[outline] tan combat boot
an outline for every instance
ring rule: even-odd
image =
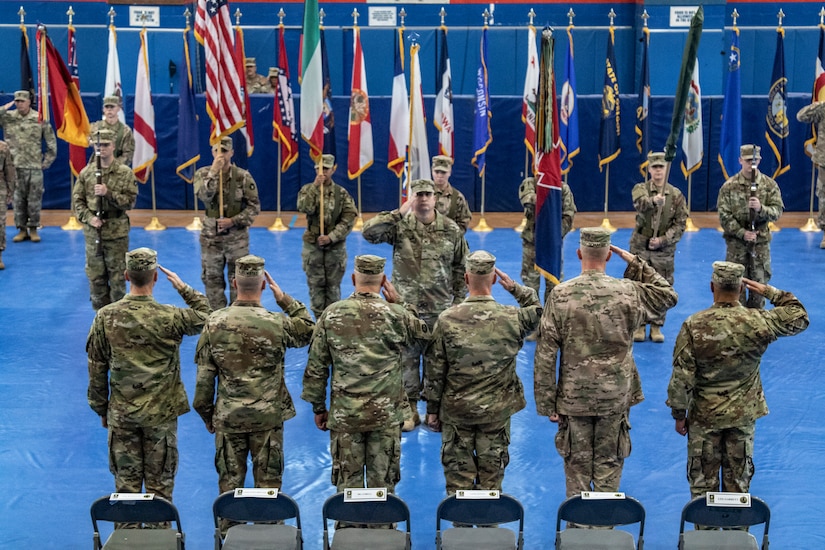
[[[661,331],[661,326],[651,325],[650,336],[651,340],[656,343],[663,343],[665,340],[664,336]]]
[[[642,325],[635,330],[633,334],[633,340],[636,342],[641,342],[645,341],[646,337],[646,326]]]
[[[29,239],[29,234],[27,228],[20,228],[19,233],[13,237],[12,241],[16,243],[19,242]]]
[[[5,269],[5,265],[2,259],[2,250],[0,250],[0,270],[4,270]]]
[[[421,423],[419,414],[417,408],[417,399],[409,399],[409,403],[412,413],[410,417],[405,419],[402,425],[402,432],[410,432],[417,426]]]
[[[29,231],[29,236],[31,241],[34,242],[40,242],[41,238],[38,233],[36,228],[32,227]]]
[[[822,240],[820,243],[819,248],[821,249],[825,249],[825,234],[824,232]]]

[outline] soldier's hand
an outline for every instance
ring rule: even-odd
[[[106,184],[95,184],[94,187],[94,194],[97,196],[104,196],[107,194],[108,190]]]
[[[760,212],[762,208],[761,203],[758,197],[750,197],[748,201],[748,207],[756,212]]]
[[[748,279],[743,277],[742,281],[750,292],[754,292],[758,294],[763,296],[766,291],[768,285]]]
[[[400,297],[397,291],[394,286],[389,279],[385,278],[382,284],[381,290],[383,295],[388,302],[393,303],[397,303],[400,301]]]
[[[4,105],[3,106],[2,108],[7,110],[14,106],[15,106],[14,100],[11,101]]]
[[[407,198],[409,199],[401,205],[399,209],[400,214],[405,215],[410,212],[413,208],[417,199],[417,195],[413,195]]]
[[[206,429],[210,434],[214,434],[215,430],[213,422],[210,420],[208,421],[204,421]]]
[[[317,167],[316,165],[316,175],[313,183],[317,186],[321,187],[324,183],[326,178],[325,177],[322,169],[319,164]]]
[[[216,156],[214,159],[209,171],[211,175],[216,175],[221,172],[226,164],[226,159],[222,156]]]
[[[662,245],[661,238],[659,237],[654,237],[649,240],[648,247],[651,250],[658,250]]]
[[[503,288],[509,292],[511,292],[516,288],[516,283],[504,272],[497,267],[496,266],[495,272],[498,277],[498,282]]]
[[[108,416],[104,415],[100,417],[101,419],[101,424],[103,428],[108,428],[108,422],[107,417]]]
[[[658,194],[653,197],[653,203],[657,206],[662,206],[665,202],[665,196],[660,194]]]
[[[276,301],[280,301],[283,297],[284,293],[277,283],[268,271],[265,270],[264,273],[265,278],[276,299]]]
[[[675,431],[679,434],[683,436],[687,435],[687,423],[685,418],[680,420],[675,420]]]
[[[427,425],[432,431],[437,432],[442,432],[442,425],[440,420],[437,414],[428,413],[426,417],[426,421]]]
[[[322,431],[328,431],[327,425],[328,415],[328,411],[325,411],[321,413],[315,413],[314,418],[315,424],[318,429]]]
[[[104,222],[99,218],[97,216],[93,216],[89,221],[89,226],[90,224],[93,228],[97,229],[103,226]]]
[[[321,235],[317,238],[316,242],[318,246],[323,247],[327,246],[332,243],[332,242],[331,238],[327,235]]]
[[[554,413],[549,416],[549,420],[554,423],[558,423],[560,418],[558,414],[556,413]]]
[[[613,253],[617,254],[621,259],[628,263],[630,263],[636,256],[627,251],[615,245],[611,244],[610,249]]]
[[[745,242],[755,242],[757,238],[758,233],[754,231],[746,230],[744,233],[744,237],[743,237]]]
[[[169,281],[176,290],[182,290],[186,285],[180,278],[177,274],[167,269],[159,264],[158,269],[163,273],[164,273]]]
[[[232,218],[218,218],[217,221],[218,230],[222,232],[226,231],[235,226],[235,224]]]

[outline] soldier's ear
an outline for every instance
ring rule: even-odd
[[[351,275],[352,283],[354,287],[356,284],[356,280],[354,271]],[[382,283],[383,285],[383,280]]]

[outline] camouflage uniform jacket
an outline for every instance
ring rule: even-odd
[[[4,128],[5,140],[11,149],[14,159],[16,168],[35,169],[46,169],[52,164],[56,157],[57,149],[56,139],[54,131],[48,122],[39,122],[36,109],[30,110],[28,114],[23,116],[16,110],[9,111],[0,107],[0,126]],[[45,154],[42,149],[44,141],[46,146]]]
[[[623,279],[617,279],[597,270],[586,270],[580,275],[553,288],[542,316],[535,356],[534,392],[539,415],[599,416],[622,413],[643,400],[640,379],[632,353],[633,331],[639,326],[659,317],[677,302],[677,292],[649,265],[637,257],[628,264]],[[556,358],[560,351],[561,355],[557,383]]]
[[[89,374],[88,401],[92,409],[100,416],[107,416],[109,427],[155,426],[173,420],[190,409],[181,377],[179,347],[184,335],[194,335],[199,333],[210,311],[207,297],[188,285],[178,292],[190,308],[182,308],[157,303],[152,296],[137,296],[128,294],[119,301],[101,308],[94,319],[86,344]]]
[[[331,249],[345,244],[346,238],[352,231],[358,212],[354,201],[350,194],[340,185],[332,183],[324,185],[324,227],[325,233],[333,242],[326,248]],[[314,246],[320,234],[320,188],[312,182],[303,186],[298,193],[297,202],[297,209],[307,216],[307,228],[303,235],[303,241]]]
[[[816,124],[817,136],[824,135],[825,129],[825,103],[817,102],[803,107],[797,114],[797,120],[804,123]],[[825,166],[825,139],[817,139],[816,144],[811,157],[813,162],[819,166]]]
[[[665,202],[662,206],[657,229],[652,226],[659,207],[654,203],[653,198],[660,193],[652,181],[638,183],[634,186],[631,193],[634,207],[637,213],[635,231],[645,242],[656,235],[663,240],[663,244],[659,251],[668,252],[675,251],[675,245],[681,238],[685,229],[688,212],[685,199],[681,191],[669,183],[665,183],[662,193],[665,198]]]
[[[465,234],[472,219],[472,215],[465,197],[461,192],[451,185],[448,184],[448,188],[443,191],[436,186],[435,191],[436,204],[435,207],[438,212],[451,219],[460,227]]]
[[[272,94],[273,89],[267,77],[263,75],[257,74],[255,76],[246,80],[247,89],[249,94],[263,94],[267,93]]]
[[[725,182],[719,192],[717,202],[717,208],[725,240],[733,239],[744,240],[744,232],[750,228],[750,210],[748,206],[750,195],[750,181],[740,172]],[[773,179],[757,171],[756,181],[757,187],[757,196],[761,202],[762,210],[756,214],[755,225],[757,232],[756,243],[765,243],[771,240],[771,233],[767,223],[777,221],[783,212],[784,206],[779,187]]]
[[[9,145],[3,141],[0,141],[0,181],[0,198],[7,201],[12,197],[16,185],[17,177],[12,154]]]
[[[254,219],[260,212],[260,203],[256,183],[249,172],[236,166],[232,165],[228,175],[223,176],[223,190],[224,217],[233,219],[235,227],[231,230],[245,230],[254,223]],[[203,224],[202,235],[208,237],[217,236],[216,221],[220,216],[218,190],[220,179],[218,174],[210,175],[210,167],[204,167],[196,171],[193,182],[198,198],[205,204],[205,212]]]
[[[287,347],[305,347],[309,342],[314,324],[305,306],[286,294],[279,304],[289,317],[268,311],[255,302],[237,300],[229,307],[215,311],[207,320],[196,349],[197,379],[193,407],[206,422],[211,422],[217,430],[231,433],[269,430],[295,416],[295,409],[284,379],[284,357]]]
[[[302,399],[312,404],[315,414],[325,411],[327,380],[331,377],[331,395],[327,425],[330,430],[351,433],[379,430],[402,423],[406,413],[410,415],[409,406],[402,382],[402,353],[406,348],[429,340],[429,331],[426,324],[417,318],[414,309],[387,302],[377,293],[355,292],[349,298],[330,304],[318,321],[310,345],[308,361],[303,379]]]
[[[107,194],[101,198],[101,217],[104,221],[101,231],[101,238],[105,240],[117,239],[128,236],[130,228],[130,221],[126,212],[134,207],[138,192],[137,184],[132,170],[114,159],[110,166],[101,170],[101,180],[107,187]],[[72,201],[75,215],[79,222],[84,223],[84,232],[87,236],[96,234],[96,229],[90,225],[91,219],[98,214],[97,207],[98,198],[94,193],[94,187],[97,181],[95,160],[93,156],[91,161],[79,174],[72,191]]]
[[[525,407],[524,388],[516,372],[516,358],[526,335],[536,329],[540,320],[542,309],[535,290],[517,283],[512,293],[521,307],[508,306],[496,302],[492,296],[471,296],[441,313],[435,326],[431,343],[427,350],[425,393],[428,413],[437,414],[443,422],[458,425],[484,424],[503,421]]]
[[[525,242],[530,243],[534,243],[536,194],[535,179],[530,176],[522,182],[519,188],[519,197],[524,210],[524,215],[526,222],[520,238]],[[562,238],[572,230],[574,217],[577,210],[572,192],[570,188],[567,184],[562,184]]]
[[[131,167],[134,154],[135,142],[132,130],[125,124],[119,120],[114,124],[110,124],[104,120],[100,120],[91,124],[90,129],[90,135],[94,135],[97,130],[102,129],[110,130],[114,136],[114,154],[116,159],[125,165]]]
[[[465,261],[467,246],[460,228],[451,220],[436,211],[435,220],[429,224],[422,224],[411,214],[404,216],[397,210],[380,213],[365,223],[362,232],[365,239],[374,244],[386,242],[393,246],[393,272],[392,279],[404,303],[415,305],[419,314],[438,314],[454,303],[462,301],[466,294],[466,286],[464,281]]]
[[[673,418],[680,419],[689,418],[691,423],[714,429],[722,429],[749,424],[768,413],[760,375],[760,360],[768,345],[782,336],[792,336],[805,330],[810,322],[805,308],[793,294],[768,286],[765,296],[775,307],[770,310],[747,308],[738,303],[716,303],[711,307],[690,316],[682,325],[673,351],[673,371],[668,388],[667,405],[671,407]]]

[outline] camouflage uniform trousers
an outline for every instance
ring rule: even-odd
[[[331,482],[340,492],[347,488],[386,487],[389,492],[394,492],[395,485],[400,481],[401,427],[399,425],[382,429],[365,432],[350,433],[338,431],[330,431],[330,452],[332,459]]]
[[[720,492],[720,469],[721,471],[721,491],[730,492],[749,492],[750,482],[755,471],[753,457],[755,422],[746,425],[722,429],[715,429],[693,424],[688,424],[688,446],[687,475],[692,497],[704,496],[706,492]]]
[[[408,400],[416,402],[421,398],[421,394],[424,384],[422,372],[427,372],[422,366],[423,355],[426,347],[426,343],[421,343],[407,348],[402,352],[402,364],[403,370],[402,374],[403,386]],[[440,312],[435,313],[429,313],[419,314],[418,317],[427,324],[430,334],[431,334]]]
[[[523,248],[521,274],[523,284],[535,290],[538,296],[540,296],[541,281],[544,280],[545,284],[545,291],[542,299],[542,303],[546,303],[550,293],[555,284],[541,275],[535,268],[535,244],[531,242],[522,241]]]
[[[675,246],[668,247],[664,250],[651,250],[646,247],[648,239],[642,235],[634,231],[630,241],[630,252],[640,257],[653,267],[656,272],[668,281],[672,286],[674,282],[675,262]],[[666,313],[661,316],[651,321],[650,325],[662,327],[665,323]]]
[[[249,235],[247,227],[241,229],[230,229],[227,235],[206,236],[202,233],[200,238],[202,269],[202,279],[211,309],[216,310],[227,306],[225,291],[227,283],[224,277],[224,271],[227,275],[230,291],[230,303],[235,302],[236,292],[232,284],[235,278],[235,260],[249,253]]]
[[[452,494],[459,490],[501,490],[505,469],[509,463],[510,417],[503,421],[467,426],[460,426],[446,423],[442,425],[442,436],[441,459],[444,471],[447,495]]]
[[[6,185],[4,183],[0,183],[0,252],[6,249],[6,227],[7,207],[9,198],[7,195]]]
[[[247,471],[247,458],[250,454],[252,459],[254,487],[281,488],[284,464],[283,447],[283,423],[271,429],[263,431],[231,433],[218,430],[215,436],[216,451],[215,464],[219,479],[219,488],[221,493],[240,487],[244,487]]]
[[[727,239],[726,261],[738,263],[745,266],[745,272],[744,277],[758,282],[767,284],[772,274],[771,269],[770,246],[769,242],[753,244],[751,249],[744,241],[737,239]],[[740,295],[740,302],[750,308],[764,309],[765,298],[757,293],[746,293],[744,289]]]
[[[629,433],[630,427],[626,413],[601,416],[560,416],[555,442],[557,450],[564,460],[564,466],[566,482],[566,496],[570,497],[584,491],[614,492],[618,490],[622,473],[624,459],[630,454],[631,446]]]
[[[42,199],[44,191],[43,169],[35,168],[17,168],[17,185],[14,192],[14,212],[15,226],[19,228],[36,228],[40,226]]]
[[[329,305],[341,299],[341,282],[345,273],[347,261],[347,252],[345,246],[341,246],[325,249],[303,242],[302,255],[302,265],[306,275],[310,298],[310,308],[317,319]]]
[[[97,256],[96,231],[87,231],[85,242],[85,248],[86,258],[85,271],[89,280],[90,298],[94,311],[119,300],[125,295],[126,287],[124,272],[126,268],[125,255],[128,251],[128,236],[115,239],[105,239],[101,241],[103,256]]]
[[[818,170],[816,193],[818,200],[818,211],[817,224],[820,229],[825,230],[825,167],[821,166],[817,166]]]
[[[115,477],[115,491],[120,492],[141,492],[145,488],[145,492],[151,492],[171,501],[178,464],[177,431],[177,419],[156,426],[129,428],[109,426],[109,458],[110,470]]]

